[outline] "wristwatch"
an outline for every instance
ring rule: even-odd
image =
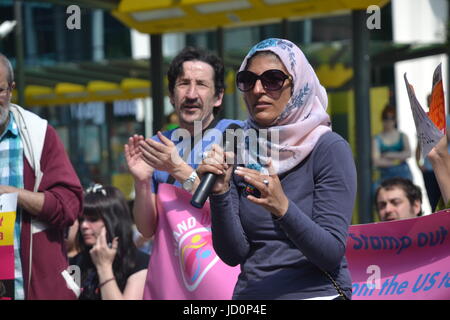
[[[188,178],[183,182],[182,187],[185,190],[189,192],[191,192],[193,188],[194,184],[195,181],[198,176],[196,171],[194,170]]]

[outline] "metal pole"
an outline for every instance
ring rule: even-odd
[[[65,34],[67,29],[58,27],[54,29],[54,40],[56,51],[56,61],[61,62],[66,61],[66,56],[67,54],[66,49],[67,47],[66,42],[66,38]],[[65,10],[60,6],[55,6],[53,9],[53,16],[54,24],[58,26],[64,26],[66,22],[65,19]]]
[[[283,19],[281,22],[281,34],[282,38],[290,40],[290,34],[289,21],[287,19]]]
[[[150,37],[151,51],[150,66],[151,64],[150,72],[150,76],[152,87],[151,89],[153,117],[153,132],[155,135],[158,130],[162,130],[165,120],[164,113],[164,109],[163,66],[162,43],[162,34],[152,34]]]
[[[225,33],[223,27],[218,27],[216,31],[216,41],[217,53],[219,57],[223,62],[225,66],[225,78],[226,76],[226,71],[227,73],[225,62],[225,54],[224,41]],[[228,99],[225,93],[223,97],[221,109],[217,116],[219,119],[224,118],[235,118],[235,113],[236,115],[235,108],[238,107],[234,105],[230,106],[229,107]]]
[[[356,163],[358,175],[358,197],[359,223],[369,223],[373,221],[371,191],[372,186],[371,175],[371,139],[370,116],[370,67],[369,44],[369,31],[366,26],[366,12],[363,10],[356,10],[352,12],[353,46],[354,93],[355,109],[356,137]]]
[[[91,15],[92,27],[91,36],[92,34],[92,61],[99,61],[103,60],[105,56],[104,47],[104,15],[103,10],[97,9],[98,10],[93,10]]]
[[[16,22],[15,33],[16,57],[15,74],[15,78],[17,94],[17,103],[21,106],[25,106],[25,89],[24,54],[23,36],[22,3],[21,1],[14,1],[14,13]]]
[[[216,39],[217,39],[216,43],[218,56],[223,60],[224,60],[224,31],[223,27],[218,27],[216,31]]]
[[[34,27],[34,23],[33,12],[32,4],[26,3],[23,7],[23,13],[24,17],[22,20],[27,22],[22,26],[24,31],[24,39],[26,44],[27,44],[25,49],[28,60],[28,65],[36,66],[38,59],[38,51],[35,31]]]

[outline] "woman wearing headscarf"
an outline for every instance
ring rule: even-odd
[[[244,163],[238,167],[226,164],[231,154],[216,146],[207,154],[198,170],[201,175],[207,172],[213,172],[218,176],[210,197],[214,248],[224,262],[230,265],[241,264],[241,272],[234,290],[233,299],[343,299],[351,297],[351,280],[345,255],[347,233],[352,214],[356,191],[356,172],[352,155],[348,143],[331,129],[330,118],[326,112],[327,102],[326,92],[301,50],[290,41],[281,39],[267,39],[254,46],[244,59],[236,78],[237,86],[243,93],[249,116],[246,122],[246,138],[253,135],[248,133],[254,131],[258,137],[258,148],[246,140],[244,151],[245,156],[235,158],[235,163],[242,159]]]

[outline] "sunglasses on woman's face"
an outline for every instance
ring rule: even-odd
[[[283,86],[286,79],[292,80],[291,76],[286,74],[280,70],[273,69],[263,72],[260,76],[254,73],[246,70],[238,72],[236,79],[236,83],[239,90],[245,92],[252,90],[254,88],[255,84],[258,79],[261,81],[263,88],[267,91],[275,91],[280,90]]]

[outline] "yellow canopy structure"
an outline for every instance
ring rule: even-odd
[[[25,105],[29,107],[32,106],[47,106],[68,104],[73,103],[98,102],[112,102],[116,100],[128,100],[147,97],[150,95],[150,81],[138,79],[125,79],[118,84],[99,81],[89,81],[86,86],[65,82],[59,83],[54,87],[50,87],[35,85],[27,85],[25,91]],[[14,90],[12,102],[16,102],[16,93]]]
[[[127,100],[148,97],[150,94],[151,83],[148,79],[148,73],[149,65],[148,61],[142,60],[133,60],[108,61],[97,63],[64,64],[59,66],[25,69],[26,86],[25,89],[25,104],[27,107],[36,106],[49,106],[75,103],[98,102],[112,102],[116,100]],[[14,89],[13,94],[13,102],[17,102],[17,93]]]
[[[112,14],[126,25],[143,33],[158,34],[173,32],[181,32],[212,29],[219,27],[237,27],[256,23],[261,24],[278,21],[284,19],[292,19],[334,14],[347,12],[351,10],[365,10],[372,5],[384,6],[390,0],[151,0],[121,0],[117,10],[113,10]]]

